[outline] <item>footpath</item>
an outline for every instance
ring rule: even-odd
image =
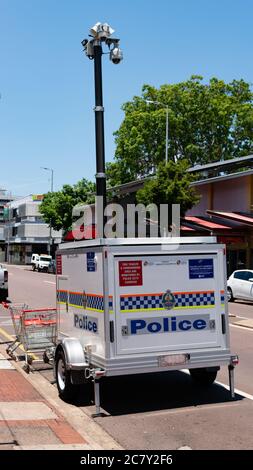
[[[28,375],[22,370],[21,363],[15,362],[5,354],[5,341],[0,339],[0,450],[96,450],[122,449],[113,439],[98,426],[94,420],[72,405],[65,403],[59,399],[56,388],[38,373],[32,373]]]

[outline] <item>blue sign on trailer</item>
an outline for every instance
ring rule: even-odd
[[[201,259],[193,259],[189,260],[189,278],[192,279],[196,279],[213,278],[214,276],[213,258],[203,258]]]
[[[90,272],[95,272],[96,270],[95,253],[96,252],[87,252],[87,271]]]

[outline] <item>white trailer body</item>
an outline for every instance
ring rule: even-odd
[[[57,298],[59,343],[56,352],[62,349],[65,355],[65,363],[59,365],[69,371],[71,383],[75,383],[75,374],[79,376],[78,383],[82,381],[81,375],[88,377],[93,374],[95,380],[104,375],[108,376],[144,373],[183,369],[197,369],[216,370],[222,365],[228,365],[231,371],[236,360],[230,353],[228,314],[226,292],[226,261],[224,245],[217,244],[214,237],[192,238],[187,237],[176,240],[172,238],[164,239],[101,239],[62,244],[57,253]],[[60,379],[65,379],[60,372]]]

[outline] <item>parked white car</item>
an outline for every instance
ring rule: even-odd
[[[238,270],[233,272],[230,276],[227,282],[227,289],[228,301],[232,302],[236,299],[249,300],[253,300],[253,270],[249,270],[243,269],[245,270]]]
[[[0,265],[0,300],[2,301],[6,301],[8,297],[8,273],[7,269]]]
[[[35,272],[36,268],[39,271],[48,271],[48,269],[49,265],[52,260],[52,256],[44,254],[41,255],[37,254],[33,254],[31,260],[32,268]]]

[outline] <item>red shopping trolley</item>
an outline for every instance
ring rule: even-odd
[[[9,310],[13,325],[15,334],[15,340],[7,347],[6,351],[15,361],[17,357],[14,353],[18,347],[22,348],[25,354],[25,362],[24,369],[28,372],[30,371],[30,367],[34,361],[42,361],[37,356],[37,354],[42,353],[44,362],[50,362],[51,357],[56,343],[57,333],[56,308],[48,308],[28,309],[28,306],[24,304],[3,304],[3,306]]]

